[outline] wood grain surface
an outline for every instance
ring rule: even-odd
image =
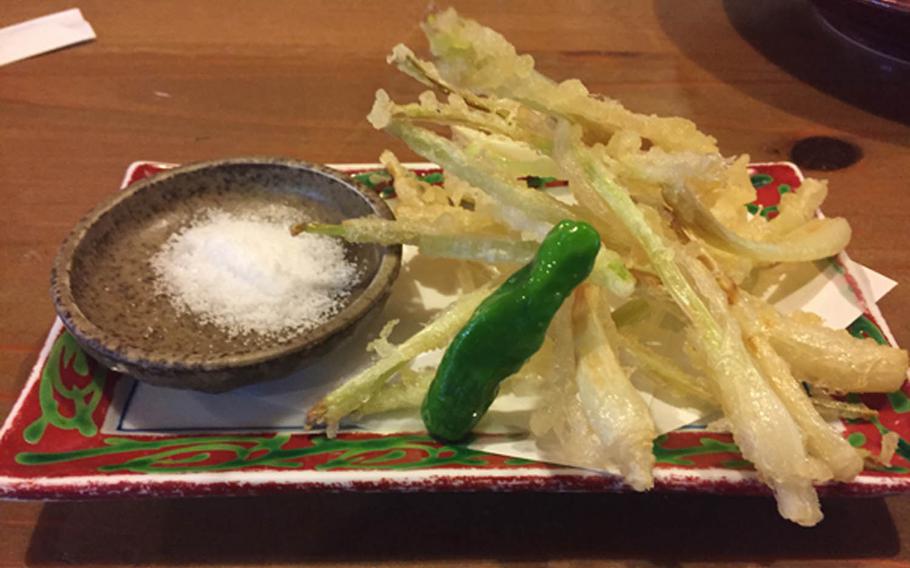
[[[381,86],[402,98],[418,93],[419,87],[384,64],[385,53],[398,41],[425,50],[417,23],[432,6],[426,2],[193,1],[81,0],[78,5],[97,32],[98,40],[0,68],[0,416],[6,416],[23,384],[54,314],[47,293],[49,268],[57,246],[81,215],[117,187],[127,165],[138,158],[177,162],[246,155],[284,155],[318,162],[373,161],[384,147],[414,157],[365,121],[375,89]],[[327,494],[275,499],[140,500],[93,503],[0,503],[0,565],[365,565],[729,565],[893,566],[910,559],[910,503],[906,498],[826,500],[826,520],[814,530],[801,529],[778,518],[770,499],[677,495],[377,495]],[[850,168],[815,175],[831,180],[827,214],[847,216],[854,230],[851,256],[903,283],[880,304],[900,342],[910,342],[910,263],[907,216],[910,187],[910,67],[875,56],[834,36],[803,1],[693,1],[615,2],[582,0],[558,2],[454,2],[461,11],[498,29],[537,60],[540,69],[557,78],[577,77],[636,111],[686,116],[719,139],[724,154],[747,153],[756,161],[786,159],[793,143],[808,136],[832,136],[860,146],[865,157]],[[0,1],[0,27],[71,7],[72,1]]]

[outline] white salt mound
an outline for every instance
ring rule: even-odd
[[[150,262],[156,276],[155,291],[167,296],[178,311],[192,313],[201,320],[217,326],[233,337],[253,332],[281,340],[323,323],[339,311],[357,277],[356,265],[346,260],[342,243],[334,238],[308,234],[291,237],[288,227],[300,216],[291,208],[273,209],[262,215],[251,214],[237,215],[215,210],[204,211],[187,227],[171,236]]]

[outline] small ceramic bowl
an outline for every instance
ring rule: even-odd
[[[216,393],[286,375],[325,353],[381,308],[401,267],[401,247],[345,244],[345,257],[357,265],[359,275],[341,309],[324,324],[279,341],[258,335],[232,336],[217,327],[173,306],[167,296],[155,292],[154,275],[150,260],[171,235],[186,227],[201,211],[214,209],[240,213],[277,205],[293,207],[301,213],[301,220],[335,223],[347,218],[373,215],[390,219],[394,216],[383,200],[342,173],[323,166],[285,159],[267,158],[239,158],[194,164],[167,171],[133,185],[106,200],[79,222],[62,246],[53,266],[50,291],[57,311],[67,329],[90,355],[115,370],[156,385]]]

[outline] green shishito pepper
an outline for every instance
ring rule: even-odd
[[[422,419],[429,432],[435,437],[448,441],[458,441],[466,437],[487,410],[497,395],[501,381],[517,371],[542,345],[550,322],[565,299],[590,273],[601,244],[597,231],[587,223],[565,220],[556,225],[542,242],[533,260],[510,277],[479,305],[468,322],[455,337],[445,353],[422,406]]]

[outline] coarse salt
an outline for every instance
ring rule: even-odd
[[[219,327],[233,338],[255,332],[280,341],[325,322],[340,310],[359,274],[356,265],[345,258],[345,249],[340,241],[330,237],[307,234],[291,237],[288,227],[300,216],[293,208],[273,208],[261,213],[234,214],[219,210],[204,210],[188,226],[171,236],[151,260],[157,293],[165,294],[178,311],[191,313],[201,320]]]

